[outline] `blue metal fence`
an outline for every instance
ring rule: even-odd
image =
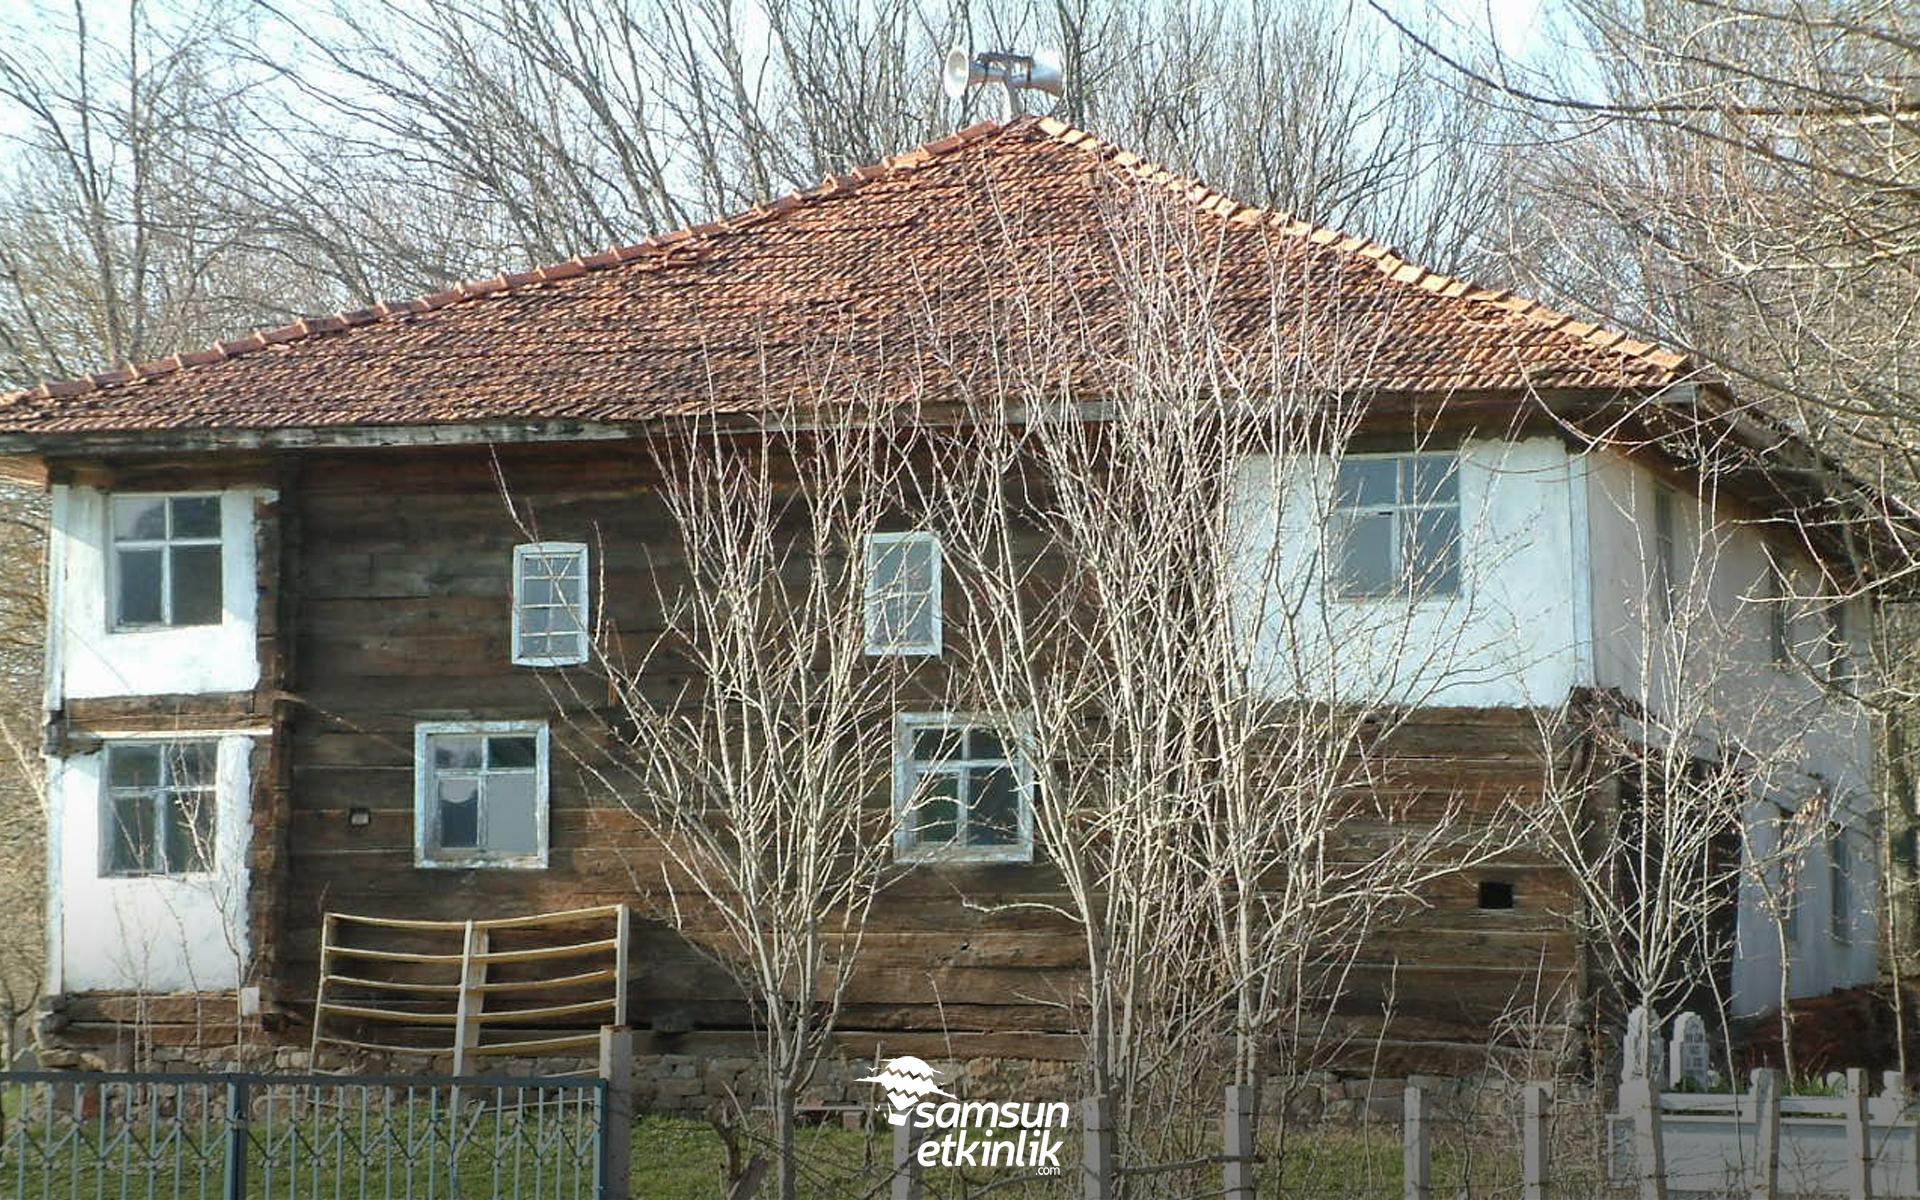
[[[603,1080],[584,1077],[468,1077],[0,1072],[0,1195],[15,1200],[616,1200],[609,1185],[606,1138],[607,1090]]]

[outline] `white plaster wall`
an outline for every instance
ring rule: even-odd
[[[229,990],[238,987],[248,963],[247,922],[250,765],[254,738],[242,735],[218,738],[215,867],[208,873],[188,876],[116,878],[101,876],[102,753],[76,755],[50,764],[50,788],[53,810],[49,840],[58,927],[52,991],[131,990],[154,992]]]
[[[1809,849],[1801,874],[1800,915],[1789,983],[1794,997],[1872,981],[1876,972],[1877,853],[1869,819],[1873,753],[1871,725],[1859,708],[1830,697],[1804,670],[1772,663],[1768,543],[1756,523],[1725,514],[1714,517],[1686,487],[1674,487],[1679,597],[1674,620],[1664,620],[1654,606],[1654,490],[1660,483],[1647,468],[1619,454],[1593,454],[1587,507],[1593,569],[1595,682],[1643,703],[1669,726],[1696,733],[1703,753],[1716,746],[1731,750],[1752,774],[1761,797],[1749,810],[1748,864],[1771,860],[1775,816],[1824,794],[1833,819],[1852,830],[1853,936],[1845,945],[1830,937],[1831,904],[1824,839]],[[1778,1007],[1780,945],[1757,878],[1743,882],[1731,1005],[1737,1016]],[[1805,656],[1816,658],[1826,619],[1811,609],[1793,620],[1790,635]],[[1772,552],[1791,566],[1797,591],[1813,596],[1821,590],[1813,566],[1782,542]],[[1868,608],[1856,602],[1849,607],[1847,624],[1854,660],[1866,661]]]
[[[259,667],[255,633],[257,607],[253,511],[259,492],[232,489],[222,493],[224,621],[218,626],[111,631],[107,591],[108,493],[92,488],[62,485],[52,489],[50,562],[59,575],[52,589],[49,705],[56,708],[64,698],[212,693],[248,690],[258,684]]]
[[[1461,448],[1462,587],[1458,596],[1419,600],[1342,598],[1334,594],[1327,577],[1328,551],[1324,537],[1334,469],[1329,459],[1255,457],[1242,464],[1238,482],[1236,570],[1256,678],[1266,695],[1477,707],[1560,705],[1582,674],[1581,615],[1585,608],[1583,527],[1576,522],[1574,461],[1557,438],[1516,441],[1472,440]]]

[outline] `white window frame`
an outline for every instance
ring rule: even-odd
[[[545,541],[516,545],[513,556],[511,654],[513,665],[536,667],[555,667],[586,663],[590,657],[590,640],[591,586],[589,548],[585,543]],[[580,562],[581,597],[576,615],[579,627],[575,636],[575,650],[569,654],[541,655],[527,653],[523,648],[522,614],[524,603],[524,570],[527,560],[536,557],[549,557],[576,554]],[[547,607],[561,609],[566,606],[552,605]]]
[[[428,869],[546,869],[550,853],[550,727],[546,721],[457,721],[416,723],[415,729],[415,866]],[[536,852],[528,855],[492,856],[477,850],[450,854],[432,843],[437,801],[436,774],[431,754],[431,741],[437,735],[533,735],[536,741],[536,758],[534,767]]]
[[[930,530],[876,533],[868,534],[864,550],[865,578],[863,597],[863,615],[866,655],[873,656],[933,657],[942,654],[943,644],[942,606],[943,602],[944,551],[938,536]],[[885,600],[878,580],[877,561],[882,550],[890,546],[923,542],[931,547],[930,588],[927,599],[930,615],[930,637],[926,642],[890,642],[879,640],[878,633],[881,626],[879,605]]]
[[[219,816],[221,781],[219,736],[181,736],[107,739],[101,743],[99,758],[98,879],[120,879],[209,880],[217,875],[219,859]],[[164,819],[160,809],[162,796],[189,789],[203,794],[211,807],[208,813],[212,830],[203,866],[193,870],[122,870],[111,867],[116,821],[112,765],[115,750],[152,748],[158,753],[162,774],[152,790],[154,834],[161,839],[159,849],[164,856]],[[186,789],[168,785],[165,773],[169,748],[187,744],[204,746],[213,772],[205,787]]]
[[[1407,600],[1449,602],[1467,595],[1469,587],[1463,485],[1463,456],[1458,449],[1440,450],[1409,450],[1344,453],[1333,461],[1330,526],[1333,536],[1327,540],[1331,553],[1326,560],[1334,597],[1345,602],[1370,602]],[[1339,492],[1339,471],[1344,463],[1389,460],[1404,461],[1423,459],[1449,462],[1454,484],[1454,499],[1445,503],[1402,503],[1398,496],[1391,506],[1377,504],[1343,505]],[[1397,559],[1393,589],[1382,592],[1349,591],[1343,581],[1344,521],[1353,514],[1391,514],[1393,547]],[[1431,586],[1414,586],[1419,581],[1409,578],[1405,558],[1405,523],[1409,514],[1450,509],[1455,513],[1455,586],[1444,590]]]
[[[1035,774],[1028,746],[1030,739],[1027,722],[979,713],[955,712],[896,713],[894,732],[893,773],[894,856],[897,863],[1029,863],[1033,861]],[[962,805],[954,843],[923,845],[914,840],[908,818],[919,777],[913,756],[913,734],[922,728],[987,726],[998,732],[1010,755],[1004,759],[946,759],[947,766],[1006,765],[1012,767],[1019,794],[1018,833],[1014,842],[1003,846],[967,846],[959,843],[959,833],[965,826],[967,807]]]
[[[105,606],[110,633],[180,629],[215,628],[226,623],[227,600],[224,576],[227,564],[225,501],[222,493],[202,491],[164,492],[138,491],[106,491],[104,508],[107,594]],[[221,615],[218,621],[189,625],[176,624],[170,619],[173,602],[172,585],[173,566],[171,546],[214,546],[220,550]],[[131,623],[121,618],[120,561],[122,548],[160,551],[161,571],[160,597],[162,618],[159,622]],[[123,542],[115,534],[115,507],[118,500],[161,500],[167,505],[168,536],[158,539],[131,539]],[[213,536],[171,537],[171,501],[178,499],[212,499],[218,514],[218,530]]]

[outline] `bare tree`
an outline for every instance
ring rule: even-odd
[[[1088,1087],[1114,1100],[1125,1138],[1191,1137],[1193,1107],[1224,1081],[1258,1088],[1272,1072],[1292,1077],[1352,1049],[1339,1014],[1381,927],[1424,906],[1429,886],[1512,845],[1503,820],[1469,821],[1458,798],[1431,797],[1419,808],[1395,795],[1394,736],[1424,702],[1475,669],[1500,675],[1474,640],[1416,633],[1416,595],[1449,593],[1462,554],[1497,565],[1499,549],[1456,527],[1416,575],[1394,578],[1380,604],[1331,604],[1343,587],[1338,542],[1318,535],[1341,527],[1338,465],[1368,406],[1356,393],[1390,317],[1326,302],[1329,261],[1273,250],[1253,319],[1230,300],[1215,232],[1181,198],[1144,193],[1114,202],[1103,243],[1086,251],[1112,274],[1112,311],[1086,314],[1043,266],[992,305],[1009,352],[979,388],[936,471],[940,529],[964,608],[955,618],[956,695],[1017,730],[1032,765],[1035,853],[1061,880],[1059,911],[1082,931],[1088,971],[1068,1004],[1085,1035]],[[1424,486],[1441,493],[1458,481],[1441,452]],[[1087,265],[1064,260],[1051,268],[1067,279]]]
[[[597,673],[612,702],[611,717],[582,716],[607,710],[579,691],[555,693],[560,712],[578,737],[577,758],[657,846],[657,861],[634,867],[637,890],[658,900],[658,913],[731,976],[752,1008],[778,1157],[779,1194],[792,1200],[800,1184],[795,1107],[831,1044],[838,1014],[857,965],[871,907],[891,868],[889,819],[864,799],[885,793],[891,759],[894,698],[914,674],[909,661],[868,658],[866,539],[900,510],[905,459],[894,441],[899,415],[823,410],[805,432],[732,433],[705,425],[656,440],[662,544],[650,547],[652,589],[636,626],[622,628],[606,618],[595,636]]]

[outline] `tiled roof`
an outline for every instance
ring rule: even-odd
[[[537,421],[627,422],[695,412],[757,412],[857,387],[873,396],[978,383],[987,361],[1009,362],[1007,341],[1081,320],[1081,334],[1125,321],[1113,264],[1141,250],[1116,215],[1130,198],[1176,199],[1219,270],[1208,278],[1215,315],[1233,338],[1270,334],[1273,313],[1306,310],[1278,279],[1311,279],[1318,312],[1360,313],[1374,326],[1343,387],[1413,393],[1659,388],[1689,373],[1683,357],[1526,301],[1404,262],[1384,246],[1232,200],[1056,120],[1028,118],[981,125],[731,218],[553,266],[469,284],[418,299],[312,319],[196,351],[0,397],[0,434],[27,435]],[[1094,349],[1046,365],[1083,386],[1099,375]],[[1119,344],[1081,335],[1080,347]]]

